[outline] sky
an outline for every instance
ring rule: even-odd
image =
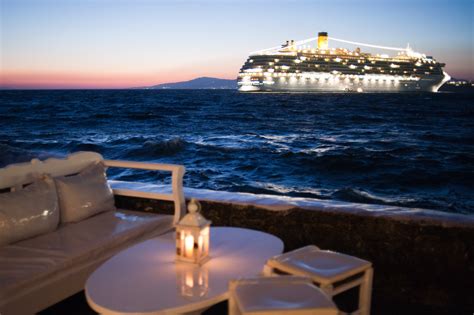
[[[14,88],[120,88],[135,87],[187,80],[202,76],[235,79],[240,68],[250,52],[278,45],[289,39],[298,40],[316,36],[319,31],[327,31],[330,37],[387,46],[406,47],[407,43],[415,50],[435,57],[438,61],[446,63],[445,71],[453,77],[474,80],[474,0],[387,0],[329,0],[325,1],[255,0],[188,1],[128,0],[0,0],[0,86]],[[332,46],[354,48],[349,45],[330,42]]]

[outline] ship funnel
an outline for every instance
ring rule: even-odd
[[[326,32],[319,32],[318,35],[318,39],[317,46],[318,44],[318,49],[323,50],[327,50],[328,48],[328,33]]]

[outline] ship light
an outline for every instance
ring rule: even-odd
[[[279,62],[279,59],[274,59],[274,62]]]
[[[392,63],[391,65],[390,63],[390,67],[393,68],[400,68],[400,66]]]
[[[352,65],[352,64],[348,67],[351,69],[355,69],[358,67],[356,65]]]
[[[274,65],[274,62],[270,62],[268,63],[270,66]]]
[[[336,62],[341,62],[342,59],[338,57],[333,60]]]
[[[300,59],[300,60],[305,61],[307,58],[305,56],[301,56]]]
[[[274,84],[273,78],[271,77],[266,77],[264,81],[262,82],[265,84]]]
[[[299,63],[302,61],[298,59],[296,59],[295,58],[294,63]]]
[[[364,69],[368,70],[371,70],[372,68],[372,67],[366,65],[365,64]]]
[[[260,68],[253,68],[249,69],[245,69],[244,72],[262,72],[262,69]]]

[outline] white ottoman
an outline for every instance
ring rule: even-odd
[[[254,315],[286,314],[303,315],[338,315],[338,310],[334,303],[320,289],[313,285],[310,279],[305,277],[285,276],[280,277],[265,277],[236,280],[230,282],[229,287],[229,315],[253,314]]]
[[[351,256],[327,250],[321,250],[313,244],[269,259],[264,269],[264,275],[288,274],[308,277],[325,292],[331,297],[360,285],[359,302],[359,308],[358,313],[362,315],[366,315],[370,314],[371,295],[372,286],[373,270],[371,262],[367,261]]]

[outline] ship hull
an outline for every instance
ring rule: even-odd
[[[239,86],[239,91],[244,92],[318,92],[322,93],[331,92],[337,93],[346,92],[387,93],[410,92],[436,92],[444,83],[451,78],[445,73],[441,75],[424,76],[416,79],[408,79],[390,78],[389,76],[371,77],[341,78],[333,75],[319,76],[312,74],[303,74],[298,77],[280,77],[276,78],[270,82],[263,80],[248,82],[241,80],[238,82]]]

